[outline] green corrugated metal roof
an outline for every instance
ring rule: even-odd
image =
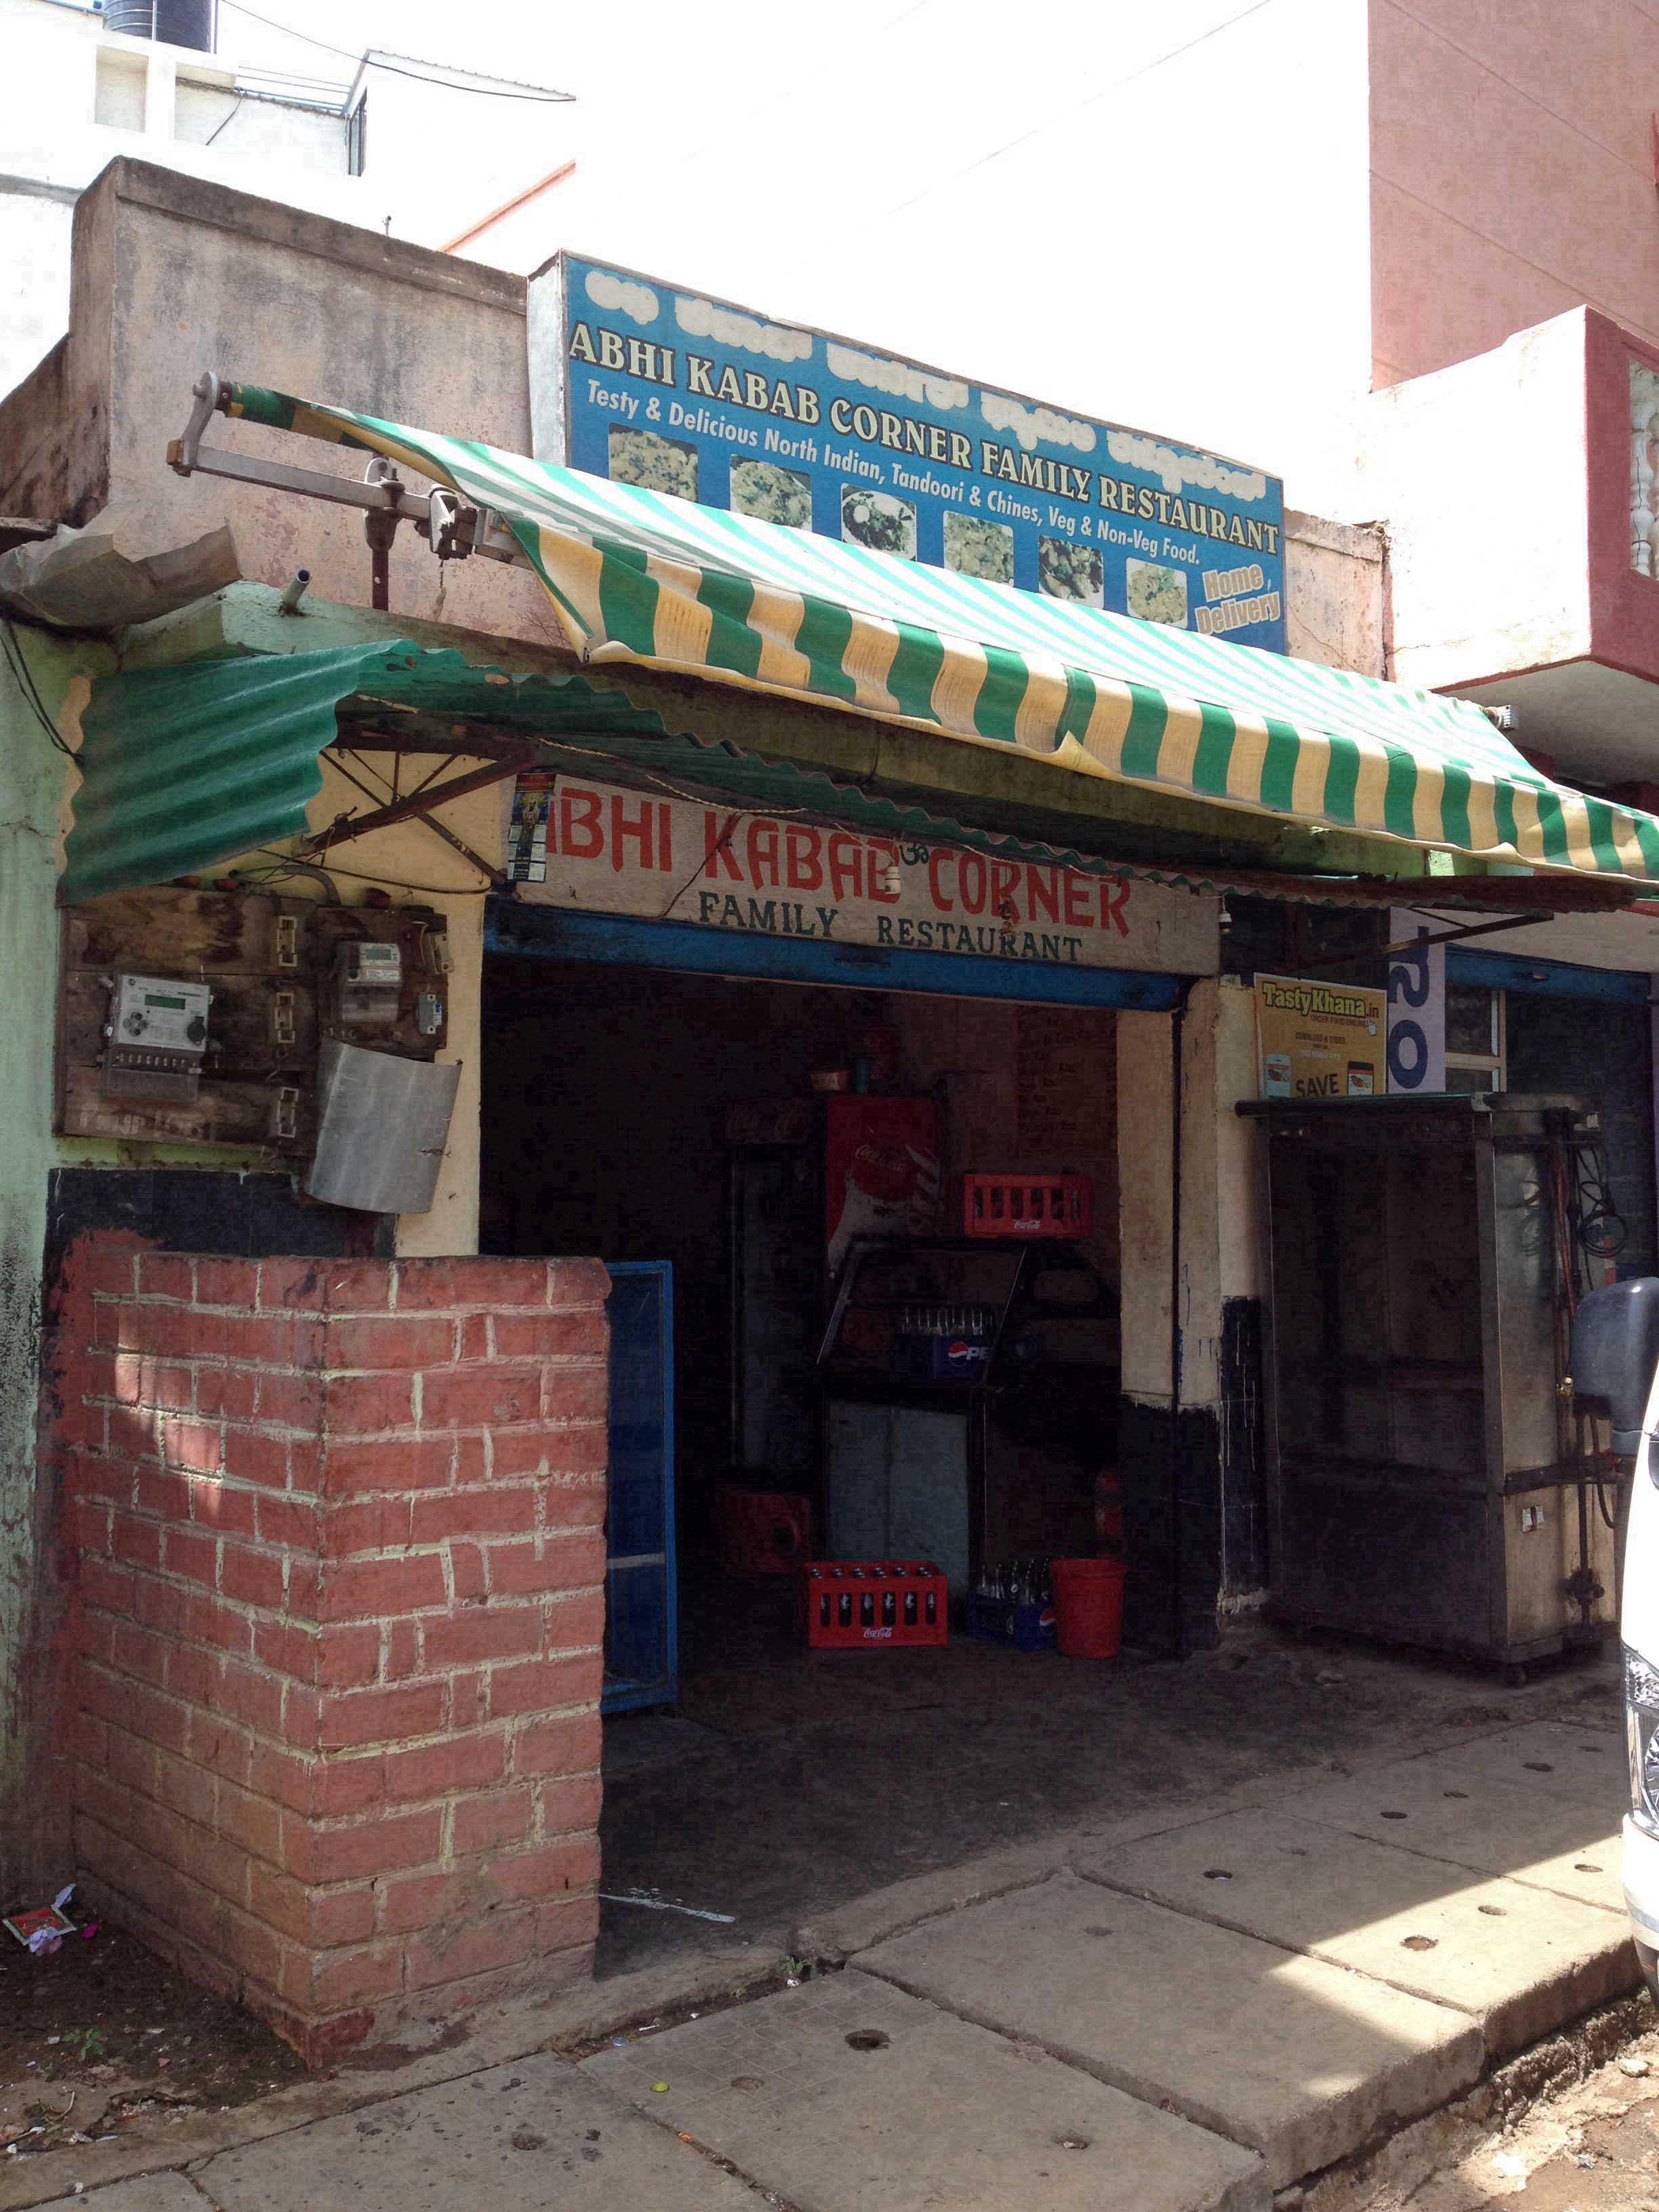
[[[407,714],[432,718],[434,747],[452,743],[451,725],[466,720],[538,739],[548,766],[585,769],[611,763],[659,788],[686,787],[758,808],[809,812],[880,833],[1207,890],[1250,884],[1255,872],[1222,862],[1174,863],[1118,856],[972,825],[787,760],[769,761],[729,743],[666,730],[659,714],[580,676],[510,676],[497,667],[469,663],[459,651],[400,641],[362,644],[317,653],[216,659],[99,679],[82,719],[82,785],[76,796],[61,894],[68,902],[203,871],[307,832],[306,807],[322,786],[318,753],[358,725]],[[1277,877],[1255,882],[1287,896],[1342,900],[1341,880]],[[1439,902],[1460,903],[1458,878],[1444,878]],[[372,750],[372,727],[356,740]]]
[[[74,824],[67,842],[63,895],[74,901],[130,885],[155,883],[304,829],[306,805],[322,788],[318,752],[332,738],[342,655],[300,655],[277,662],[233,661],[119,675],[95,682],[83,719],[78,762],[82,781],[73,799]]]
[[[644,775],[764,807],[806,810],[885,834],[953,842],[1046,862],[1057,859],[1084,872],[1125,872],[1121,861],[974,828],[786,762],[769,762],[727,743],[668,733],[658,714],[580,677],[508,676],[498,668],[471,664],[453,648],[427,649],[402,640],[299,654],[218,659],[100,678],[82,718],[82,786],[76,797],[61,895],[70,902],[195,872],[307,831],[306,807],[322,786],[318,753],[375,710],[476,720],[542,740],[550,763],[568,766],[595,755]],[[1129,872],[1194,888],[1206,880],[1198,872],[1138,866]]]
[[[82,720],[82,785],[75,795],[61,896],[73,902],[120,888],[164,882],[305,832],[307,807],[322,787],[319,752],[336,740],[337,707],[355,696],[441,715],[465,715],[535,734],[577,726],[597,744],[609,730],[660,731],[660,723],[614,690],[600,690],[580,678],[508,678],[469,664],[459,652],[381,641],[316,653],[222,659],[106,677],[95,683]]]

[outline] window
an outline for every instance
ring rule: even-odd
[[[1448,1092],[1478,1092],[1503,1091],[1505,1085],[1505,1001],[1504,991],[1480,986],[1448,985],[1445,996],[1445,1087]]]
[[[346,136],[349,175],[360,176],[365,173],[367,95],[366,91],[347,117]]]

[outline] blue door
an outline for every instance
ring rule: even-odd
[[[609,1499],[607,1525],[607,1608],[602,1712],[672,1703],[678,1696],[678,1648],[674,1534],[672,1315],[672,1267],[663,1261],[609,1264]]]

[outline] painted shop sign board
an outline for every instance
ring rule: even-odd
[[[1217,973],[1219,953],[1218,899],[1124,877],[1102,876],[945,845],[871,836],[860,830],[588,782],[560,775],[531,774],[517,780],[508,834],[507,873],[521,902],[763,935],[1066,966],[1194,975]]]
[[[1263,1098],[1306,1098],[1373,1097],[1385,1091],[1386,992],[1332,982],[1259,975],[1255,985],[1261,1092]]]
[[[659,281],[561,253],[532,279],[528,291],[532,443],[536,459],[1026,590],[1273,650],[1285,650],[1282,483],[1261,471],[1170,440],[1027,401],[811,328],[788,325]]]
[[[1445,945],[1431,941],[1443,934],[1444,924],[1426,920],[1413,908],[1395,908],[1389,915],[1390,943],[1402,948],[1389,955],[1388,972],[1387,1086],[1392,1094],[1439,1093],[1446,1090],[1446,1011]]]

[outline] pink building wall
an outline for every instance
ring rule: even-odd
[[[1434,371],[1498,345],[1512,334],[1586,303],[1639,335],[1659,343],[1659,242],[1653,112],[1659,98],[1659,8],[1639,0],[1370,0],[1372,355],[1377,386]]]

